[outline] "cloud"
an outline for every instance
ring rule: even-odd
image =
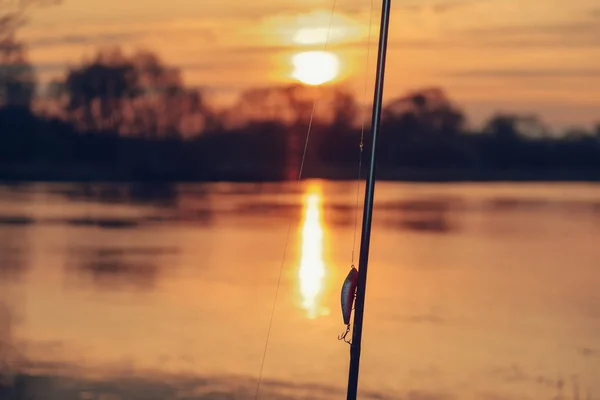
[[[206,70],[218,67],[216,63],[187,63],[183,64],[175,65],[176,68],[179,68],[183,70],[191,71]]]
[[[473,28],[460,32],[466,35],[491,36],[495,37],[499,36],[532,35],[571,36],[585,34],[595,34],[600,32],[600,28],[596,23],[585,21],[573,21],[561,23],[518,26],[520,25],[510,26],[502,26],[478,28]]]
[[[458,39],[464,44],[475,43],[492,46],[505,46],[517,48],[532,47],[600,47],[600,24],[588,21],[572,21],[562,23],[550,24],[502,26],[473,28],[452,32],[454,40]]]
[[[210,54],[233,54],[237,55],[248,54],[271,54],[279,52],[293,52],[315,50],[325,50],[325,45],[319,45],[308,48],[300,48],[296,45],[251,45],[224,47],[213,52]],[[388,49],[404,49],[408,48],[417,50],[436,49],[441,47],[456,46],[460,46],[460,42],[429,40],[425,39],[405,40],[394,40],[390,39],[388,43]],[[327,51],[332,51],[352,49],[364,49],[367,45],[367,40],[363,41],[353,41],[341,43],[327,43]],[[371,37],[372,58],[374,58],[373,53],[377,51],[377,37]]]
[[[171,36],[186,36],[193,37],[195,41],[210,42],[215,40],[216,35],[212,30],[202,26],[188,26],[180,21],[158,21],[130,27],[126,25],[98,24],[90,26],[70,27],[67,34],[61,26],[57,26],[50,29],[29,31],[25,40],[30,48],[35,49],[63,46],[111,45],[157,37],[165,38]],[[76,34],[70,33],[73,31],[80,31]]]
[[[409,4],[403,4],[393,8],[399,9],[406,12],[420,12],[427,9],[433,10],[432,11],[437,14],[442,14],[459,9],[468,7],[489,1],[490,0],[446,0],[448,1],[426,2],[421,1]]]
[[[585,357],[600,357],[600,350],[593,349],[588,347],[583,347],[585,348],[580,349],[580,354]]]
[[[403,36],[389,36],[388,49],[410,49],[427,50],[450,49],[495,49],[502,50],[540,48],[551,49],[600,48],[600,23],[588,21],[569,21],[564,23],[529,25],[503,25],[457,29],[449,29],[436,36],[431,36],[427,38],[407,38]],[[366,40],[360,42],[346,43],[339,46],[343,47],[353,47],[366,46]],[[406,5],[404,9],[416,11],[423,6]],[[371,42],[377,41],[375,35]],[[450,6],[448,10],[458,6]],[[475,2],[464,2],[470,4]]]
[[[450,1],[436,4],[432,5],[432,10],[437,14],[442,14],[450,12],[459,9],[471,6],[485,2],[486,0],[475,1],[463,0],[459,0],[455,1]]]
[[[426,10],[430,10],[435,14],[441,15],[460,9],[491,1],[492,0],[448,0],[450,1],[422,2],[423,1],[407,4],[392,3],[392,13],[399,11],[406,13],[419,13]],[[359,3],[344,4],[343,11],[349,14],[358,14],[370,11],[370,4],[364,1]],[[379,18],[379,12],[373,14],[374,20]],[[373,8],[378,9],[379,5]]]
[[[291,45],[247,45],[243,46],[238,46],[224,47],[213,52],[213,54],[237,55],[258,54],[271,54],[279,52],[296,51],[302,50],[297,47],[299,46]]]
[[[165,41],[176,43],[179,47],[211,45],[218,40],[224,40],[214,52],[221,54],[270,54],[301,50],[296,46],[289,45],[257,44],[256,38],[243,36],[237,37],[235,32],[222,35],[215,30],[226,22],[208,19],[194,20],[172,19],[140,22],[139,24],[97,24],[90,26],[70,27],[68,33],[64,31],[62,26],[56,26],[50,30],[39,30],[27,41],[33,49],[49,48],[55,46],[71,46],[106,45],[140,43],[156,43],[156,39],[161,40],[160,47],[164,46]],[[467,29],[449,30],[435,37],[410,39],[403,36],[392,36],[389,40],[389,49],[437,50],[442,49],[476,49],[489,48],[506,49],[600,47],[600,24],[589,21],[574,21],[551,24],[478,27]],[[436,13],[445,13],[489,1],[457,0],[431,3],[422,5],[415,3],[398,6],[401,10],[412,12],[428,8]],[[363,48],[367,45],[367,39],[341,43],[328,43],[328,49]],[[249,23],[250,15],[234,19],[240,23],[257,27],[257,23]],[[371,45],[376,46],[376,32],[372,32]],[[344,7],[344,12],[347,16],[351,10]],[[263,14],[259,20],[270,19]]]
[[[471,49],[475,50],[486,49],[497,49],[500,57],[502,50],[525,50],[534,48],[541,49],[584,49],[595,48],[600,49],[600,23],[587,21],[568,21],[562,23],[530,25],[503,25],[457,29],[449,29],[437,35],[426,38],[408,38],[400,36],[390,36],[388,44],[388,49],[412,49],[423,50],[456,49]],[[366,41],[353,43],[344,46],[366,46]]]
[[[88,35],[80,34],[76,35],[74,34],[55,36],[48,36],[35,39],[29,41],[28,44],[31,48],[37,48],[57,46],[68,45],[108,44],[119,43],[125,40],[130,40],[140,35],[138,34],[122,32],[120,33],[111,33]]]
[[[552,33],[535,35],[522,33],[518,34],[521,29],[525,30],[526,28],[517,27],[512,31],[508,28],[473,29],[468,31],[448,32],[444,34],[444,38],[401,40],[389,38],[388,49],[403,49],[407,48],[425,50],[436,49],[484,49],[513,50],[537,48],[553,49],[600,48],[600,23],[597,27],[588,27],[561,35]],[[365,46],[366,42],[360,45]]]
[[[440,75],[450,77],[479,78],[569,78],[573,77],[582,78],[600,78],[600,69],[537,69],[534,68],[530,69],[490,69],[468,70],[444,73]]]

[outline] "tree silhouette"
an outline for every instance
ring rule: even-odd
[[[177,180],[238,180],[295,179],[303,156],[303,177],[355,178],[362,118],[365,124],[363,164],[369,164],[370,117],[362,114],[355,97],[338,86],[313,87],[297,84],[249,89],[241,93],[233,106],[217,108],[202,91],[185,85],[179,69],[171,67],[150,50],[126,54],[118,48],[99,50],[93,57],[74,66],[61,79],[51,83],[49,88],[54,100],[44,115],[29,108],[35,92],[35,78],[23,43],[15,38],[28,6],[49,2],[0,0],[0,171],[2,179],[92,179]],[[543,177],[551,176],[600,177],[600,124],[594,131],[570,130],[560,137],[550,136],[544,124],[534,116],[511,114],[496,114],[480,129],[466,128],[466,117],[460,108],[438,87],[414,91],[391,101],[384,107],[379,152],[382,175],[392,178],[423,176],[437,179],[526,176],[533,171]],[[17,11],[5,7],[9,3],[18,5]],[[306,140],[310,125],[310,141]]]
[[[519,137],[527,137],[531,138],[540,137],[545,137],[547,134],[547,129],[541,121],[536,116],[511,114],[496,114],[485,124],[483,131],[503,141],[511,141],[518,140]]]
[[[0,0],[0,40],[5,37],[14,35],[19,28],[26,22],[25,14],[31,9],[35,7],[40,7],[59,4],[61,0]]]
[[[238,126],[250,123],[269,121],[277,121],[289,125],[294,125],[307,124],[311,114],[313,101],[316,97],[316,92],[314,88],[296,84],[291,85],[260,88],[252,88],[241,93],[236,103],[231,107],[226,116],[227,123],[231,126]]]
[[[383,110],[383,123],[386,124],[388,129],[404,135],[423,134],[435,134],[454,135],[463,131],[466,120],[464,114],[449,100],[443,90],[439,88],[427,88],[396,99],[389,103]]]
[[[29,107],[33,97],[36,83],[33,69],[28,60],[25,45],[17,39],[17,31],[26,22],[25,14],[32,7],[54,4],[58,1],[40,0],[0,0],[0,107],[6,106]]]
[[[0,41],[0,107],[7,106],[29,107],[33,98],[36,84],[35,76],[32,67],[28,61],[24,45],[16,41],[13,36],[9,36]]]
[[[332,126],[339,130],[348,130],[354,126],[359,122],[360,112],[359,106],[354,96],[347,92],[339,90],[334,90],[331,103],[332,121]],[[369,122],[367,117],[365,123]]]
[[[226,118],[229,125],[238,126],[251,122],[276,121],[287,125],[307,128],[312,116],[313,123],[329,124],[336,123],[351,126],[355,124],[358,113],[358,106],[353,96],[339,87],[331,86],[315,87],[298,84],[287,85],[249,89],[241,93],[237,101],[228,111]]]
[[[464,115],[446,95],[441,88],[425,88],[393,100],[384,107],[382,114],[381,160],[383,164],[439,167],[463,162],[465,155],[464,143],[459,137],[464,130],[466,119]]]
[[[75,123],[80,129],[90,131],[109,131],[118,132],[123,123],[124,113],[124,103],[127,99],[135,97],[137,90],[136,79],[133,65],[127,62],[119,51],[111,51],[109,52],[100,52],[92,62],[79,68],[69,71],[64,83],[64,91],[68,96],[66,100],[65,110],[71,121]]]
[[[200,132],[208,122],[216,124],[214,113],[207,104],[201,91],[184,88],[179,69],[166,67],[156,54],[146,51],[140,51],[130,56],[125,55],[119,48],[100,50],[95,58],[69,71],[62,86],[62,90],[55,90],[56,99],[62,102],[65,116],[81,129],[86,131],[107,132],[150,138],[179,136],[183,131]]]

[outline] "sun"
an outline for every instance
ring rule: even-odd
[[[312,85],[319,85],[331,81],[337,77],[339,73],[339,60],[337,56],[331,52],[321,51],[308,51],[295,54],[292,58],[292,62],[294,69],[292,73],[292,77],[305,84]]]

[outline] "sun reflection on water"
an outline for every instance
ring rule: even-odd
[[[321,189],[318,184],[311,184],[306,192],[303,203],[303,215],[301,237],[299,277],[300,292],[302,300],[302,307],[306,310],[308,318],[313,319],[320,315],[326,314],[327,310],[320,305],[320,299],[323,292],[326,269],[323,246],[324,238],[324,228],[322,218],[322,198]]]

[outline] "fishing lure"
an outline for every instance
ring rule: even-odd
[[[347,343],[351,344],[351,342],[345,339],[350,330],[350,318],[354,303],[357,284],[358,272],[356,268],[352,265],[350,270],[343,283],[341,291],[341,304],[343,320],[346,327],[346,331],[342,335],[338,336],[338,340],[343,340]]]

